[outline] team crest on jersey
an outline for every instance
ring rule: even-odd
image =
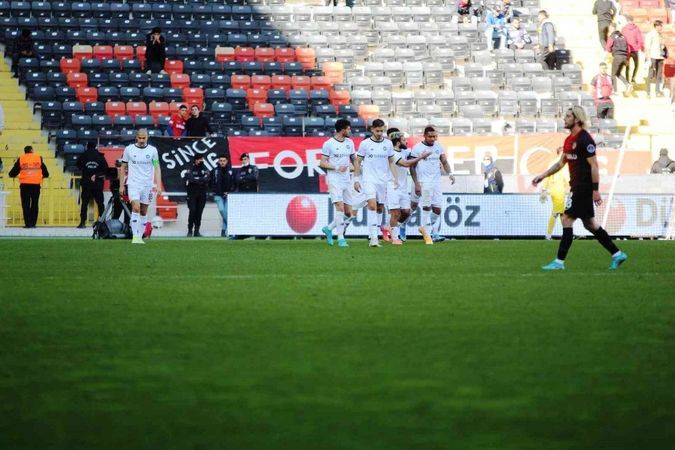
[[[596,149],[595,145],[591,144],[590,143],[587,147],[587,149],[588,153],[593,154],[595,153]]]

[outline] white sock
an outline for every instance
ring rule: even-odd
[[[367,216],[368,232],[370,240],[377,239],[378,235],[379,223],[381,223],[377,221],[378,217],[378,213],[369,209],[367,211]],[[381,215],[380,218],[381,220]]]
[[[336,212],[335,220],[336,224],[335,228],[338,235],[338,239],[343,239],[344,237],[344,221],[345,215],[344,217],[343,213],[338,211],[339,212]]]
[[[138,235],[139,221],[140,214],[138,213],[132,212],[131,216],[130,227],[131,225],[132,236],[136,237]]]
[[[612,257],[616,257],[620,255],[621,253],[621,251],[618,251],[612,255]]]
[[[342,212],[336,210],[335,212],[333,221],[328,224],[327,227],[330,230],[334,230],[336,227],[337,216],[343,213],[340,213]]]
[[[140,227],[140,236],[143,237],[143,235],[144,235],[147,223],[147,215],[142,215],[141,214],[139,223]]]
[[[422,212],[422,226],[426,227],[430,227],[428,231],[430,231],[431,222],[430,219],[431,215],[431,211],[428,211],[423,209]]]
[[[431,217],[432,227],[432,234],[438,234],[440,227],[441,221],[439,220],[440,216],[432,211]]]
[[[383,222],[382,221],[383,217],[383,213],[379,212],[377,214],[377,222],[378,226],[382,226]]]
[[[557,258],[556,257],[555,262],[560,264],[564,264],[564,260],[561,260]]]
[[[392,227],[392,239],[395,240],[399,240],[400,238],[399,230],[400,228],[397,224],[397,226]]]
[[[383,214],[384,216],[384,222],[385,226],[389,226],[390,225],[391,217],[389,212],[388,209],[385,209]]]

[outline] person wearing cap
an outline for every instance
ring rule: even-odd
[[[176,137],[181,137],[185,135],[186,131],[186,122],[188,119],[188,110],[187,105],[181,104],[177,112],[171,115],[169,122],[167,126],[167,132],[169,136]]]
[[[206,203],[207,193],[211,178],[209,170],[204,166],[204,156],[198,153],[194,158],[194,164],[186,172],[185,176],[186,180],[187,200],[189,212],[188,221],[188,228],[187,237],[201,237],[200,230],[202,215]]]
[[[85,228],[85,224],[88,212],[89,203],[93,199],[97,206],[98,218],[103,213],[104,207],[103,187],[108,165],[103,154],[99,152],[95,143],[91,142],[87,144],[87,150],[78,158],[77,165],[82,174],[80,183],[81,191],[81,203],[80,222],[77,228]]]
[[[659,159],[654,162],[651,169],[651,174],[668,174],[675,173],[675,161],[669,158],[668,149],[662,147],[659,154]]]
[[[24,146],[24,154],[16,162],[8,175],[12,178],[19,177],[21,198],[25,228],[36,228],[39,209],[39,200],[42,180],[49,177],[49,172],[42,159],[42,157],[34,153],[32,146]]]
[[[214,134],[211,128],[207,117],[201,114],[200,108],[196,105],[192,105],[190,109],[190,116],[185,125],[186,136],[197,137],[203,137]]]
[[[159,73],[163,72],[166,58],[166,44],[164,36],[161,35],[161,30],[159,27],[155,27],[146,37],[146,51],[145,55],[146,63],[146,70],[151,73]]]
[[[251,165],[249,155],[248,153],[243,153],[240,158],[241,166],[237,172],[236,180],[239,192],[258,192],[258,181],[259,173],[258,169],[255,165]]]

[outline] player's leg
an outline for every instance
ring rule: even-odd
[[[132,235],[132,243],[137,244],[142,243],[142,239],[137,238],[139,226],[141,206],[140,201],[140,187],[129,184],[127,188],[128,196],[131,203],[131,211],[132,209],[130,224]]]
[[[374,247],[379,247],[378,238],[378,232],[380,224],[377,220],[378,216],[377,209],[377,193],[376,186],[371,183],[363,183],[362,186],[363,191],[367,200],[367,208],[366,213],[368,230],[369,246]]]
[[[383,227],[383,219],[385,215],[385,205],[387,197],[387,183],[383,184],[378,184],[376,187],[377,213],[378,230],[382,232],[383,240],[385,241],[389,241],[390,235],[388,226],[387,228]]]
[[[351,203],[351,196],[349,196],[349,191],[347,187],[347,191],[345,194],[345,201],[342,206],[342,216],[341,223],[337,226],[336,230],[338,235],[338,247],[347,247],[349,246],[344,237],[344,233],[346,228],[347,219],[352,217],[353,212],[351,206],[347,202]]]
[[[441,207],[442,203],[442,195],[441,190],[440,183],[437,183],[433,189],[432,200],[432,216],[431,218],[433,223],[432,228],[432,239],[436,242],[442,242],[446,238],[440,235],[440,227],[442,223],[441,216],[442,218],[442,211]]]
[[[564,262],[573,241],[573,224],[576,218],[571,216],[567,212],[562,216],[561,220],[563,227],[563,231],[556,259],[546,266],[542,267],[545,270],[561,270],[565,269]]]
[[[421,226],[419,227],[419,231],[427,245],[432,245],[433,241],[430,235],[433,225],[431,221],[431,206],[433,193],[431,187],[427,184],[422,183],[422,190],[419,204],[422,208],[421,221]]]
[[[593,217],[583,220],[584,227],[590,232],[591,232],[598,241],[612,256],[612,261],[609,269],[615,270],[627,259],[627,255],[616,246],[606,231],[597,223]]]
[[[388,183],[387,188],[387,209],[389,213],[388,229],[391,235],[392,244],[396,245],[400,245],[401,243],[399,236],[400,205],[399,202],[399,189],[396,189],[393,183]]]
[[[140,214],[139,218],[138,227],[139,238],[142,240],[146,228],[147,222],[147,218],[148,206],[152,203],[153,195],[152,191],[152,187],[148,187],[142,189],[140,193]]]

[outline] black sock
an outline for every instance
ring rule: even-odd
[[[613,242],[611,238],[606,231],[601,227],[600,227],[592,233],[601,245],[612,255],[613,255],[620,250],[617,247]]]
[[[573,231],[572,226],[568,228],[563,228],[562,236],[558,250],[557,259],[564,261],[571,246],[573,241]]]

